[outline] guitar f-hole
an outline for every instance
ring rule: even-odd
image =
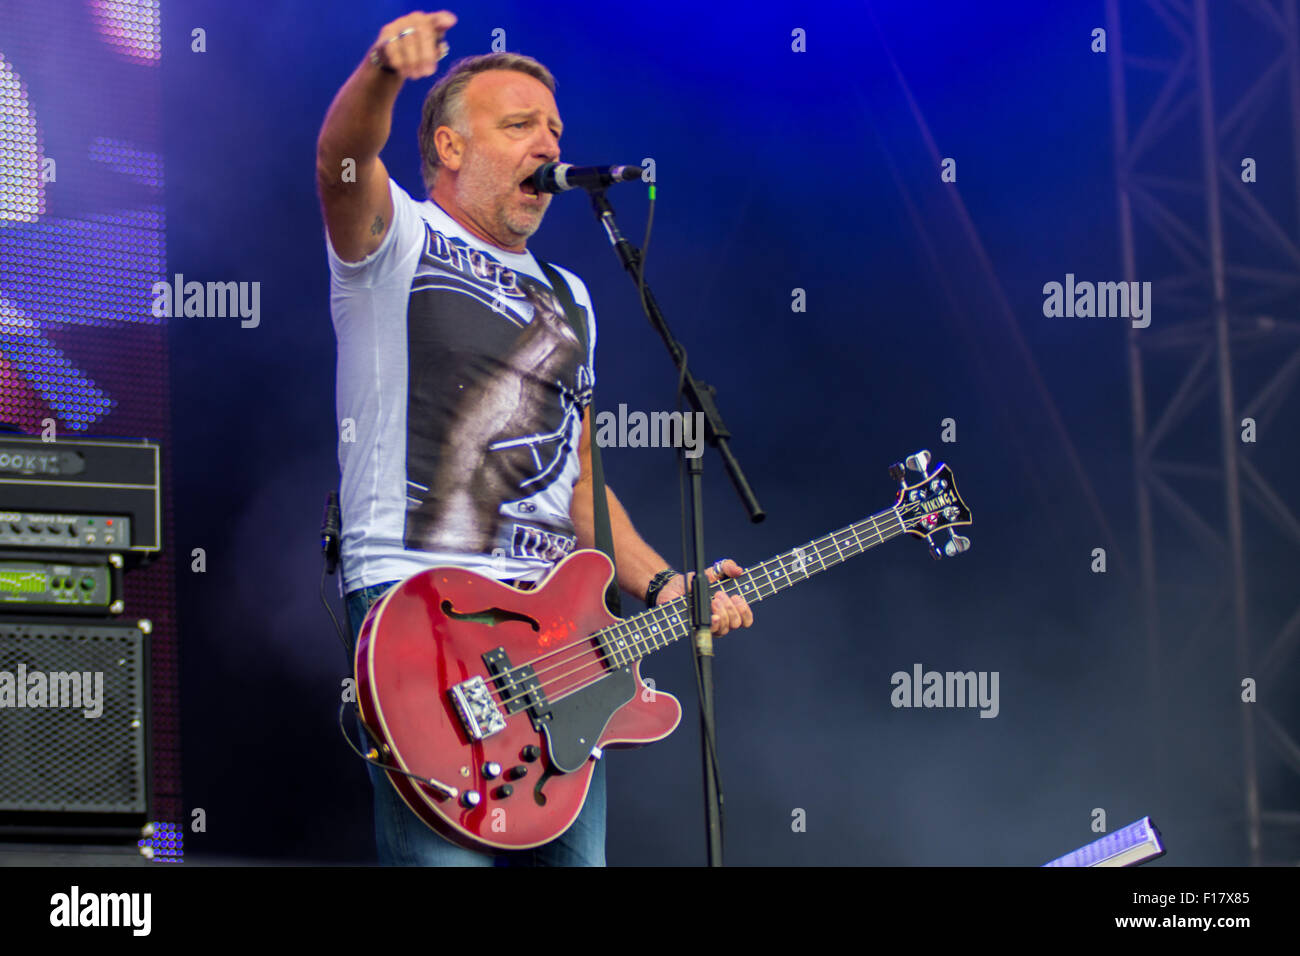
[[[549,764],[544,769],[543,773],[534,788],[534,798],[536,803],[539,807],[547,805],[547,797],[542,791],[543,787],[552,776],[558,776]]]
[[[443,600],[440,605],[442,612],[452,619],[493,626],[508,621],[517,621],[527,624],[535,631],[541,632],[539,624],[535,619],[521,613],[497,607],[493,607],[474,612],[460,612],[454,609],[450,600]]]

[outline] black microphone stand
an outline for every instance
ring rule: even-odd
[[[706,575],[702,506],[702,456],[686,457],[684,446],[677,453],[684,456],[689,478],[689,509],[690,569],[695,572],[692,590],[692,641],[700,699],[701,745],[704,776],[708,866],[722,866],[721,800],[718,781],[712,667],[711,603]],[[719,452],[728,474],[753,523],[762,521],[766,517],[729,446],[730,435],[714,402],[715,388],[695,379],[685,366],[686,354],[671,332],[647,284],[642,305],[649,321],[662,338],[681,379],[683,391],[690,405],[704,416],[706,441]],[[603,188],[589,190],[593,209],[626,271],[637,286],[641,253],[622,236]]]

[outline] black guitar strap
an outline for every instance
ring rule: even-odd
[[[599,446],[594,436],[594,403],[589,413],[593,434],[590,444],[593,496],[594,534],[596,547],[605,554],[615,566],[615,575],[606,592],[606,604],[614,616],[621,616],[621,605],[616,566]],[[569,284],[559,272],[538,257],[534,256],[563,307],[568,321],[573,328],[583,348],[584,355],[588,354],[588,339],[585,318],[580,314]]]

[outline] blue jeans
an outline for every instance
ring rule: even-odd
[[[380,863],[386,865],[431,866],[605,866],[606,796],[604,762],[602,758],[597,763],[584,807],[571,827],[555,840],[531,850],[502,851],[493,853],[468,850],[448,841],[427,825],[407,807],[383,771],[367,763],[375,799],[375,838]],[[349,668],[353,662],[360,629],[368,610],[396,581],[353,590],[345,598],[350,627]],[[358,720],[357,725],[362,750],[368,749],[372,744]]]

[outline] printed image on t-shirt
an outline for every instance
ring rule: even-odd
[[[406,456],[407,506],[403,538],[405,548],[426,551],[497,554],[555,562],[571,551],[576,543],[570,516],[549,511],[547,489],[558,480],[581,434],[582,409],[591,402],[591,377],[587,353],[551,289],[532,277],[507,268],[487,254],[425,224],[426,242],[412,283],[407,314],[408,360]]]

